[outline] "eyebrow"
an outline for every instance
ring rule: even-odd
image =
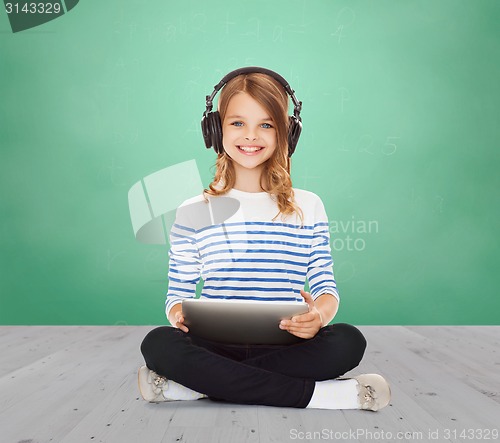
[[[227,119],[231,119],[235,118],[240,119],[245,119],[245,117],[238,115],[232,115],[230,116],[226,116]],[[261,119],[261,121],[272,121],[274,120],[270,117],[266,117],[266,118]]]

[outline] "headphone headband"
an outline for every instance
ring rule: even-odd
[[[260,73],[265,74],[273,78],[281,84],[291,98],[294,105],[294,116],[299,118],[302,106],[302,102],[297,99],[295,95],[295,91],[291,88],[289,84],[280,74],[268,69],[254,66],[255,67],[243,67],[232,71],[225,75],[218,84],[214,86],[214,90],[211,95],[206,95],[206,108],[205,115],[212,111],[215,95],[231,80],[239,75],[251,73]]]

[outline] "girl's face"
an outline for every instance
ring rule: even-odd
[[[264,163],[271,157],[276,148],[276,131],[274,124],[267,111],[254,99],[248,94],[244,92],[240,92],[231,98],[228,104],[224,120],[222,123],[223,141],[224,151],[232,158],[236,172],[241,168],[249,169],[262,168]]]

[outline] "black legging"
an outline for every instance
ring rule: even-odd
[[[321,328],[317,335],[313,338],[297,344],[285,346],[251,345],[231,345],[204,340],[173,327],[165,326],[156,328],[148,333],[142,343],[141,348],[147,366],[157,373],[196,391],[205,394],[211,399],[228,401],[233,403],[304,408],[309,402],[314,390],[315,381],[334,379],[356,367],[362,359],[366,346],[366,340],[358,329],[348,324],[340,323]]]

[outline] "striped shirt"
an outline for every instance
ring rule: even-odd
[[[172,307],[187,298],[195,297],[196,286],[201,276],[204,281],[201,298],[214,299],[262,300],[275,301],[303,301],[300,291],[308,279],[309,291],[314,299],[325,293],[331,294],[339,299],[333,272],[333,263],[331,255],[328,219],[321,199],[314,193],[294,188],[295,201],[303,211],[304,220],[303,224],[296,213],[285,217],[281,214],[273,221],[279,211],[276,201],[267,192],[251,193],[232,189],[223,196],[207,196],[210,203],[206,203],[202,195],[187,200],[178,208],[175,221],[170,232],[169,269],[168,275],[169,283],[166,301],[167,318]]]

